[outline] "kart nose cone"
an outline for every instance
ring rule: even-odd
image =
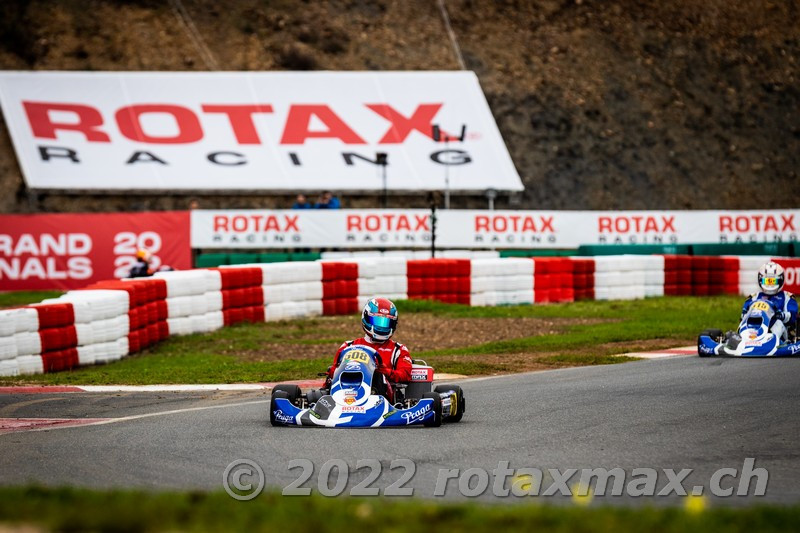
[[[348,371],[342,373],[340,377],[340,382],[343,388],[359,388],[364,378],[363,373],[359,371]]]

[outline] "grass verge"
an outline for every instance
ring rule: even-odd
[[[398,302],[401,316],[411,313],[424,313],[432,316],[446,327],[448,318],[495,318],[513,321],[519,318],[570,319],[556,334],[541,334],[532,330],[529,336],[450,349],[413,352],[413,356],[423,358],[440,372],[478,375],[570,366],[620,363],[630,359],[613,356],[614,354],[663,348],[694,343],[698,332],[709,327],[721,327],[732,322],[739,308],[741,298],[735,296],[711,297],[669,297],[630,301],[591,301],[551,305],[480,308],[419,301]],[[0,379],[0,384],[34,383],[47,384],[145,384],[257,382],[312,378],[330,364],[333,353],[270,361],[252,361],[243,355],[269,342],[288,347],[329,342],[335,330],[326,328],[327,318],[298,321],[239,325],[208,334],[173,337],[148,350],[109,365],[87,367],[60,373]]]
[[[277,493],[266,493],[249,502],[235,501],[224,493],[183,492],[99,491],[86,489],[26,487],[22,488],[0,488],[0,524],[17,527],[30,526],[56,531],[281,531],[289,528],[293,531],[467,531],[529,530],[599,532],[653,531],[664,532],[703,531],[747,532],[792,531],[800,521],[800,507],[751,507],[740,509],[714,509],[575,507],[540,505],[485,505],[470,503],[446,503],[413,499],[402,500],[308,497],[298,498],[284,497]]]
[[[45,299],[52,298],[56,298],[62,294],[64,294],[60,291],[49,291],[42,290],[38,291],[22,291],[0,292],[0,308],[6,308],[26,305],[40,302]]]

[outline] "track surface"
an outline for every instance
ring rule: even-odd
[[[317,489],[319,471],[328,459],[344,459],[351,469],[349,489],[364,478],[368,469],[355,470],[358,459],[379,459],[383,467],[379,479],[369,486],[384,489],[404,472],[388,468],[394,458],[414,459],[417,471],[408,486],[414,488],[416,496],[432,497],[441,468],[480,468],[490,472],[503,460],[513,468],[623,468],[629,475],[634,468],[694,469],[683,485],[689,493],[695,485],[706,485],[713,471],[723,467],[741,469],[745,458],[756,458],[756,466],[770,471],[766,497],[724,498],[720,504],[800,503],[800,359],[747,360],[680,357],[671,359],[552,371],[462,382],[469,408],[462,423],[436,428],[337,430],[269,427],[267,393],[79,393],[0,396],[0,418],[112,418],[111,423],[35,431],[0,432],[0,484],[36,483],[101,487],[188,488],[221,489],[224,468],[235,459],[253,459],[265,472],[267,487],[284,488],[300,476],[300,469],[288,470],[287,463],[294,459],[310,459],[315,467],[312,479],[303,486]],[[656,504],[676,501],[663,498],[621,498],[626,502]],[[449,483],[446,497],[461,498],[456,479]],[[483,497],[491,500],[493,478]],[[621,499],[607,496],[601,501],[613,504]],[[662,474],[658,481],[659,490],[668,481]],[[722,486],[738,486],[731,480]]]

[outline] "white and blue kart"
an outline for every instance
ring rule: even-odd
[[[698,338],[698,353],[701,357],[716,356],[745,357],[749,358],[764,357],[780,357],[800,355],[800,342],[797,338],[796,325],[792,325],[791,331],[786,332],[786,327],[782,321],[776,319],[776,309],[768,302],[764,300],[756,300],[750,306],[742,318],[736,332],[729,331],[723,335],[722,330],[712,329],[703,331]]]
[[[439,385],[432,391],[433,369],[422,361],[414,361],[411,375],[412,381],[408,384],[395,387],[395,404],[391,405],[385,397],[374,392],[373,379],[383,379],[381,375],[376,373],[376,351],[366,346],[354,345],[344,350],[329,389],[312,390],[304,394],[297,385],[279,385],[273,388],[270,405],[270,421],[273,426],[351,427],[378,427],[419,425],[439,427],[443,422],[459,422],[463,416],[465,409],[465,400],[461,388],[455,385]]]

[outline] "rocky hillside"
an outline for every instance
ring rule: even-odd
[[[523,194],[498,199],[497,207],[548,209],[773,208],[800,206],[800,23],[799,0],[446,0],[445,4],[466,66],[477,73],[526,188]],[[459,69],[437,0],[239,0],[228,2],[205,0],[134,1],[88,0],[4,0],[0,5],[0,68],[9,69],[143,70],[352,70]],[[24,185],[5,127],[0,132],[0,212],[186,208],[189,197],[33,195]],[[201,197],[201,207],[288,207],[287,197]],[[485,206],[483,198],[455,198],[455,207]],[[375,198],[344,198],[346,206],[375,205]],[[392,205],[426,203],[421,196],[392,199]]]

